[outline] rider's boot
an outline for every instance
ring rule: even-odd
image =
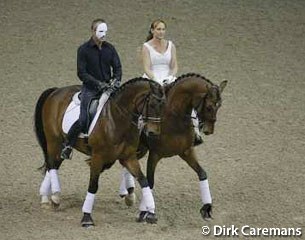
[[[72,157],[72,151],[73,147],[75,144],[77,140],[78,136],[81,132],[81,128],[79,122],[80,121],[76,121],[72,126],[69,131],[67,135],[67,139],[65,143],[63,144],[63,148],[60,155],[61,159],[71,159]]]

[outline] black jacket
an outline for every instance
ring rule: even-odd
[[[116,50],[113,45],[104,41],[100,50],[92,38],[83,44],[78,48],[77,57],[77,74],[79,78],[83,83],[86,87],[93,88],[97,87],[100,82],[104,82],[109,83],[110,79],[116,79],[121,82],[122,73],[122,69],[120,59]]]

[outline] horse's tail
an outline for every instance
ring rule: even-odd
[[[44,157],[44,165],[39,168],[40,170],[44,169],[45,170],[47,159],[47,144],[46,137],[44,132],[44,128],[42,118],[42,112],[43,106],[48,96],[57,89],[55,86],[54,88],[50,88],[44,91],[40,96],[36,104],[35,110],[34,121],[34,130],[36,134],[36,137],[40,146],[42,149]]]

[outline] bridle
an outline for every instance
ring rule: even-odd
[[[204,120],[202,119],[198,116],[198,112],[201,112],[206,100],[207,95],[205,95],[199,102],[197,106],[194,109],[196,113],[198,121],[199,129],[202,129],[204,125]],[[191,118],[195,118],[193,117],[191,116]]]
[[[202,111],[204,106],[205,106],[207,98],[208,95],[205,95],[200,101],[198,105],[194,108],[196,111],[196,113],[200,112]],[[199,129],[202,129],[204,125],[205,120],[200,118],[197,113],[197,116],[199,123]],[[216,103],[216,107],[217,109],[219,108],[221,104],[221,100]],[[219,91],[218,86],[214,86],[214,85],[211,87],[217,91]],[[211,122],[214,121],[215,123],[216,119],[214,120],[210,120]]]
[[[149,116],[149,108],[148,104],[151,99],[151,98],[155,99],[160,103],[158,104],[163,104],[165,101],[165,96],[161,97],[160,97],[153,93],[149,93],[145,96],[144,101],[144,103],[140,112],[139,113],[140,116],[142,116],[143,121],[146,122],[160,123],[162,122],[161,117],[153,117]]]

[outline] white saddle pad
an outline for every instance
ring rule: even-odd
[[[80,101],[78,97],[80,93],[81,92],[78,92],[74,94],[74,95],[71,102],[67,108],[64,115],[62,123],[63,132],[67,134],[72,125],[79,119],[80,111]],[[103,107],[109,98],[110,94],[106,90],[101,96],[99,100],[99,104],[98,105],[96,114],[89,127],[88,134],[89,135],[86,135],[82,133],[79,137],[83,138],[86,137],[91,134],[92,131],[103,108]]]

